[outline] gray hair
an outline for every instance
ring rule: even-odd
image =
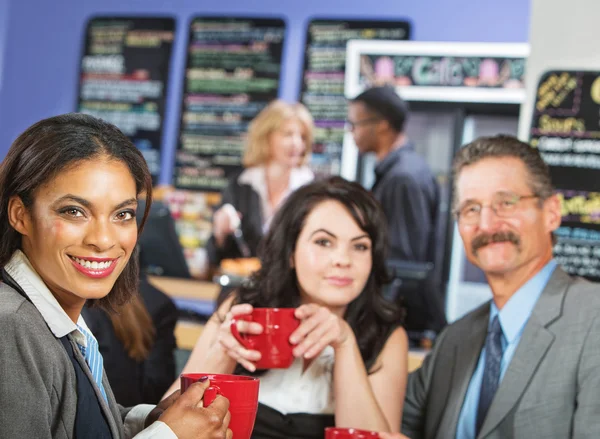
[[[486,158],[494,158],[513,157],[521,160],[527,169],[528,177],[528,183],[533,194],[539,197],[541,203],[553,195],[554,191],[551,180],[549,169],[538,150],[526,143],[519,141],[516,137],[505,135],[499,135],[491,137],[481,137],[466,145],[457,152],[453,161],[454,191],[453,203],[456,207],[457,197],[456,181],[464,167],[472,165]]]

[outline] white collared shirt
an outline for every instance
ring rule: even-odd
[[[55,337],[61,338],[69,334],[74,338],[77,344],[87,348],[87,340],[85,336],[77,327],[77,324],[92,334],[80,314],[76,325],[68,316],[31,264],[27,257],[21,250],[16,250],[4,268],[7,272],[23,290],[41,315]],[[124,423],[125,436],[128,438],[145,439],[155,438],[178,439],[168,425],[158,421],[154,423],[147,429],[142,431],[147,415],[154,409],[155,405],[142,404],[133,407],[126,417]]]
[[[290,173],[288,186],[285,192],[281,198],[277,206],[271,206],[269,199],[268,190],[266,180],[266,172],[264,166],[256,166],[245,169],[238,177],[238,183],[250,185],[254,191],[258,194],[260,199],[263,223],[263,231],[265,234],[269,227],[271,221],[278,208],[290,194],[302,186],[312,182],[314,178],[313,172],[306,166],[297,167],[292,169]]]

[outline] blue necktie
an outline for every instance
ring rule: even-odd
[[[82,334],[86,337],[87,347],[79,345],[78,346],[85,358],[95,382],[97,385],[105,401],[107,401],[107,397],[102,383],[103,369],[103,358],[99,351],[97,341],[89,331],[78,325],[78,328]]]
[[[487,335],[485,346],[485,366],[480,391],[476,422],[476,435],[479,433],[486,417],[487,413],[497,389],[499,385],[501,368],[501,364],[503,353],[502,340],[503,332],[497,315],[493,320],[489,331]]]

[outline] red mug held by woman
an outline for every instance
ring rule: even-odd
[[[295,308],[254,308],[251,314],[246,315],[236,316],[231,322],[231,331],[234,337],[247,349],[259,351],[261,354],[261,358],[256,364],[256,369],[289,368],[294,361],[293,350],[294,346],[289,341],[289,336],[298,328],[300,321],[294,316]],[[250,321],[260,323],[263,328],[263,332],[257,335],[241,333],[237,330],[237,321]]]
[[[205,407],[210,405],[218,395],[222,395],[228,399],[230,404],[229,409],[231,416],[229,427],[232,431],[234,439],[250,439],[256,416],[258,404],[259,379],[254,377],[218,374],[188,373],[181,375],[180,380],[182,394],[190,386],[204,377],[208,377],[210,385],[205,391],[203,399],[203,403]]]

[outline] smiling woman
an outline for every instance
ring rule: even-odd
[[[53,179],[35,190],[35,201],[29,206],[24,205],[23,197],[14,196],[9,199],[8,208],[9,221],[14,230],[21,235],[21,248],[34,269],[41,277],[72,320],[76,322],[86,300],[95,300],[98,306],[118,307],[138,290],[130,285],[138,278],[128,279],[132,275],[136,276],[137,268],[135,259],[128,264],[137,242],[137,228],[135,220],[136,194],[136,185],[127,165],[102,153],[96,157],[84,160],[63,170]],[[116,295],[109,295],[114,284]],[[123,280],[116,284],[122,274]]]
[[[43,277],[61,289],[69,287],[64,282],[77,282],[77,278],[66,274],[69,253],[67,247],[72,251],[79,245],[81,254],[70,254],[83,259],[96,256],[101,252],[105,258],[109,250],[118,259],[113,276],[102,283],[92,283],[84,289],[95,288],[99,306],[113,308],[124,302],[136,289],[138,267],[135,259],[128,265],[137,237],[136,220],[122,223],[122,210],[134,216],[137,194],[146,191],[150,206],[151,196],[151,182],[145,161],[137,149],[123,147],[130,144],[129,140],[114,127],[82,115],[67,115],[45,120],[32,126],[15,141],[2,164],[0,179],[0,231],[3,237],[0,247],[0,264],[4,267],[17,249],[23,250],[36,270],[49,273]],[[123,229],[119,236],[128,241],[116,243],[117,248],[105,249],[103,244],[85,246],[84,241],[114,239],[114,232]],[[40,266],[36,261],[44,261],[44,267]],[[106,216],[109,210],[114,217]]]
[[[151,202],[151,176],[141,153],[116,127],[89,116],[70,114],[44,120],[30,127],[14,142],[0,168],[0,262],[3,282],[0,286],[0,368],[4,373],[0,382],[0,437],[43,437],[62,438],[85,437],[119,438],[130,437],[186,437],[191,432],[206,431],[205,439],[226,432],[228,423],[227,404],[223,398],[215,400],[213,409],[190,410],[182,406],[195,405],[203,396],[203,387],[199,386],[179,399],[177,394],[156,408],[139,406],[126,410],[117,405],[104,372],[97,342],[81,316],[83,305],[97,306],[115,312],[138,291],[138,261],[134,256],[138,234],[135,216],[138,195],[146,193],[146,209],[139,230],[143,227]],[[207,419],[216,415],[223,422],[208,424]],[[162,419],[143,431],[143,426],[151,423],[162,413]]]
[[[387,230],[383,211],[372,195],[358,184],[336,177],[306,185],[291,194],[276,215],[259,251],[261,267],[248,284],[234,292],[208,321],[183,372],[201,371],[215,373],[260,374],[259,408],[252,439],[296,438],[300,439],[323,438],[324,427],[333,426],[395,432],[399,430],[407,373],[408,352],[407,337],[396,309],[383,297],[381,289],[387,278],[385,265]],[[259,323],[242,321],[251,317],[255,308],[293,308],[299,327],[288,336],[268,336],[278,324],[267,321],[264,328]],[[258,361],[291,349],[294,357],[291,367],[256,371]],[[259,336],[264,331],[269,349],[265,351],[242,345],[236,332],[245,333],[245,337]]]

